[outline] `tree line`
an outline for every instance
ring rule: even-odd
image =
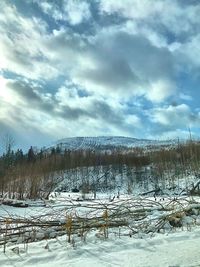
[[[189,174],[198,176],[200,173],[200,143],[191,140],[183,144],[178,142],[176,146],[159,148],[154,147],[148,148],[123,148],[108,150],[100,150],[96,151],[91,149],[83,150],[62,150],[60,146],[50,148],[46,149],[36,150],[31,146],[25,154],[22,149],[14,151],[11,145],[8,145],[5,152],[0,158],[0,191],[1,197],[20,198],[18,199],[28,198],[35,199],[39,197],[48,198],[49,194],[54,190],[63,179],[72,179],[71,171],[78,173],[83,176],[76,179],[82,182],[82,190],[91,189],[95,192],[101,186],[108,187],[111,183],[108,181],[114,180],[117,175],[121,174],[121,179],[127,184],[128,192],[133,192],[135,182],[136,183],[142,182],[147,186],[150,179],[155,183],[155,188],[160,182],[164,188],[166,182],[173,184],[176,179],[185,177]],[[87,177],[91,176],[91,166],[93,169],[93,178],[89,180]],[[149,171],[144,171],[147,167]],[[68,177],[65,176],[67,171]],[[73,182],[76,186],[77,182]]]

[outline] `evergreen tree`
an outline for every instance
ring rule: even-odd
[[[35,161],[35,155],[32,145],[28,151],[27,158],[28,158],[28,162],[32,162]]]

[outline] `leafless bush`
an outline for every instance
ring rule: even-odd
[[[196,214],[200,214],[200,204],[186,198],[174,199],[168,199],[162,204],[147,198],[117,200],[112,202],[100,203],[96,201],[89,203],[77,203],[68,200],[64,209],[48,209],[48,213],[38,216],[33,216],[28,218],[16,217],[9,215],[0,218],[0,222],[1,226],[0,231],[0,245],[4,247],[4,251],[5,253],[7,243],[26,243],[45,239],[54,238],[58,236],[65,235],[67,236],[67,241],[71,243],[74,235],[80,236],[83,241],[86,237],[86,234],[92,229],[97,229],[102,236],[106,239],[109,235],[109,229],[118,229],[122,227],[128,231],[131,236],[138,233],[153,233],[158,232],[165,228],[166,223],[172,228],[183,227],[184,225],[184,218]],[[195,225],[195,220],[192,221]],[[156,215],[152,216],[156,212]]]

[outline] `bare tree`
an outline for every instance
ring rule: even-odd
[[[9,133],[6,133],[2,138],[2,144],[3,150],[7,155],[10,151],[11,153],[12,148],[14,147],[15,143],[14,137]]]

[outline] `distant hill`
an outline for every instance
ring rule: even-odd
[[[168,147],[173,146],[177,144],[177,140],[167,140],[163,141],[157,140],[139,139],[135,138],[119,136],[100,136],[98,137],[79,137],[65,138],[57,141],[50,147],[54,147],[59,146],[62,150],[66,149],[70,150],[89,149],[99,150],[108,149],[122,148],[149,147],[155,147],[163,146]]]

